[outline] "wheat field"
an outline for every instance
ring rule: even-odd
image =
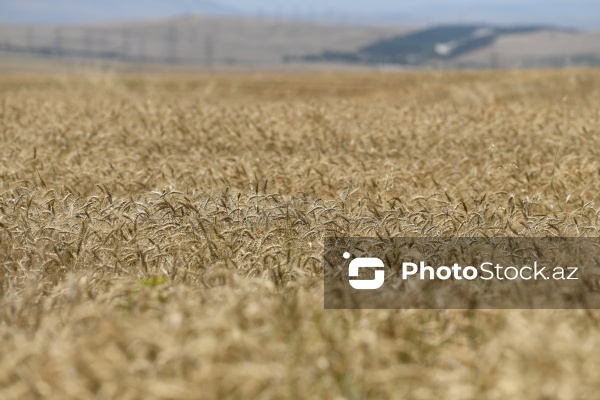
[[[598,236],[600,227],[600,74],[594,70],[575,69],[558,71],[234,74],[163,76],[84,74],[70,76],[6,75],[0,77],[0,399],[196,399],[200,398],[279,399],[593,399],[600,389],[600,314],[593,310],[323,310],[323,237],[328,236]]]

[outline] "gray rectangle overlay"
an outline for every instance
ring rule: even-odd
[[[600,238],[548,237],[527,238],[521,237],[481,238],[413,238],[405,237],[385,238],[327,238],[324,242],[324,305],[327,309],[600,309]]]

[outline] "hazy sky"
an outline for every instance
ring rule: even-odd
[[[471,9],[513,9],[518,8],[529,9],[533,7],[538,8],[541,13],[547,8],[578,8],[583,11],[593,8],[597,13],[600,9],[600,1],[596,0],[404,0],[400,1],[384,0],[289,0],[283,1],[279,0],[222,0],[221,4],[227,4],[239,9],[254,10],[258,8],[278,10],[302,10],[354,12],[376,13],[387,12],[409,12],[413,9],[420,10],[438,8],[450,9],[455,8],[461,8],[467,11]]]
[[[290,10],[294,9],[301,10],[306,10],[310,9],[323,11],[327,10],[349,12],[366,12],[407,11],[412,7],[417,6],[421,7],[425,3],[431,5],[446,5],[451,4],[463,6],[476,4],[481,2],[494,3],[501,3],[500,1],[488,0],[481,0],[477,1],[469,0],[427,0],[423,1],[407,0],[402,1],[382,0],[355,1],[343,0],[287,0],[283,1],[277,0],[255,0],[251,1],[237,0],[223,0],[222,4],[228,4],[237,8],[251,10],[258,8],[269,9]],[[527,0],[519,2],[509,0],[502,3],[527,3]]]
[[[549,24],[569,27],[600,28],[600,0],[404,0],[400,1],[386,0],[213,0],[212,2],[237,12],[253,14],[261,13],[266,15],[307,17],[312,16],[336,18],[345,16],[353,18],[360,17],[367,19],[374,16],[379,21],[386,19],[394,23],[430,23],[483,22],[513,24]],[[96,20],[127,19],[180,15],[186,12],[208,13],[217,8],[199,0],[20,0],[0,0],[0,22],[83,22]]]
[[[255,0],[251,1],[237,0],[223,0],[222,3],[241,10],[252,12],[260,9],[271,12],[288,13],[296,12],[301,13],[311,12],[320,13],[327,12],[351,14],[376,15],[380,16],[388,14],[395,19],[422,22],[471,22],[530,23],[551,24],[576,27],[592,27],[596,28],[600,26],[600,0],[405,0],[401,1],[383,0],[284,0]]]

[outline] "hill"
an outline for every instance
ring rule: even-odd
[[[139,63],[180,64],[196,65],[263,66],[282,65],[286,56],[301,57],[305,54],[322,52],[329,48],[344,51],[354,51],[361,46],[406,32],[406,28],[352,26],[244,17],[213,17],[188,15],[182,17],[158,20],[79,25],[75,26],[20,25],[0,26],[0,52],[4,51],[4,58],[11,56],[35,56],[41,63],[45,60],[65,58],[114,60]]]
[[[600,33],[559,29],[541,26],[443,25],[416,30],[405,27],[358,26],[251,17],[205,16],[190,14],[176,18],[75,25],[0,25],[0,69],[43,69],[66,60],[87,64],[125,63],[130,68],[137,69],[151,65],[183,66],[209,68],[215,66],[240,68],[296,66],[321,68],[325,65],[370,67],[384,64],[400,68],[408,67],[415,68],[443,67],[454,68],[485,68],[546,67],[572,65],[600,65]]]
[[[499,68],[512,68],[546,66],[593,65],[600,65],[600,32],[575,32],[547,30],[501,37],[490,45],[459,56],[448,62],[449,66],[459,68],[478,68],[492,65]]]
[[[581,38],[578,32],[540,26],[528,26],[502,27],[486,25],[447,25],[445,26],[436,26],[376,41],[351,52],[329,51],[314,55],[307,55],[302,59],[313,62],[334,61],[368,64],[393,64],[419,66],[428,65],[437,62],[448,62],[454,66],[496,66],[497,61],[490,61],[489,55],[485,60],[468,58],[470,54],[481,54],[501,40],[509,45],[503,47],[502,59],[519,63],[519,57],[534,57],[544,55],[561,59],[572,56],[573,47],[563,45],[558,52],[553,44],[545,40],[546,36],[534,35],[541,32],[562,37]],[[586,54],[588,60],[595,60],[594,55],[600,55],[600,49],[590,41],[586,41],[587,46],[578,46],[580,59],[584,59]],[[526,53],[521,52],[519,44],[524,39],[529,42],[535,42],[537,38],[541,43],[530,43]],[[493,50],[494,54],[498,57],[498,52]],[[455,61],[461,59],[460,63]]]

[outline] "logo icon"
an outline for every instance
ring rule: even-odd
[[[354,289],[363,290],[373,290],[381,288],[383,286],[385,273],[383,269],[378,269],[374,271],[374,278],[369,280],[353,279],[348,280],[350,284]],[[356,258],[349,263],[349,277],[358,277],[360,268],[384,268],[384,264],[382,260],[378,258]],[[344,258],[348,259],[350,255],[348,252],[344,253]]]

